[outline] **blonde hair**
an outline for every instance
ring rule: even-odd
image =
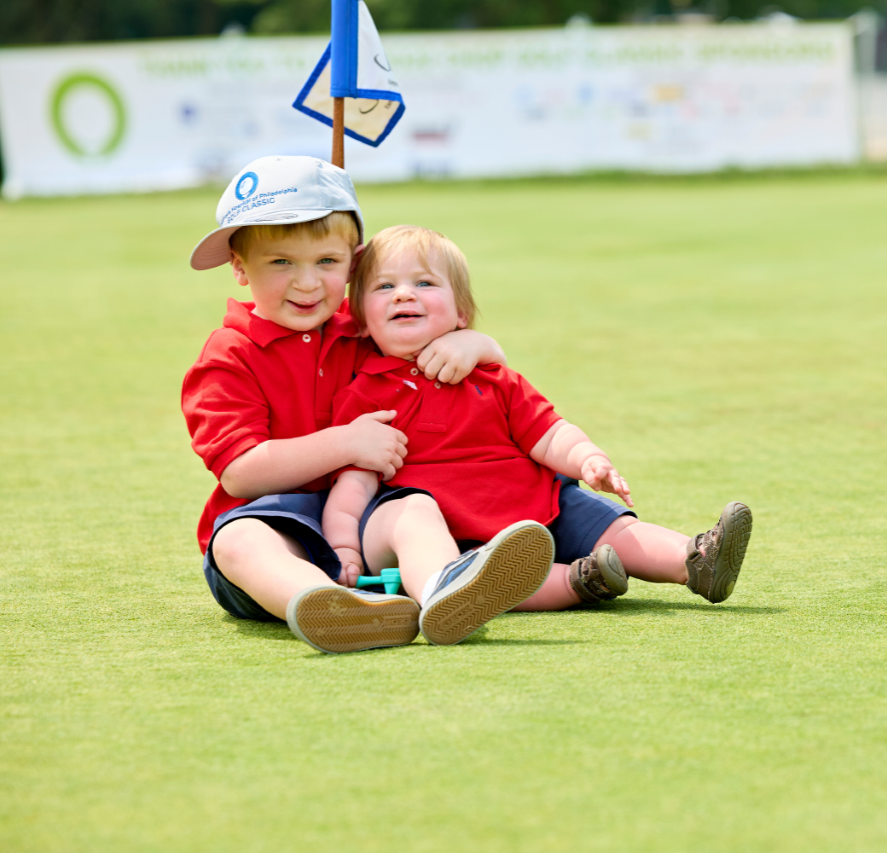
[[[233,232],[229,239],[230,248],[243,258],[247,258],[251,250],[260,242],[281,240],[294,233],[303,233],[311,239],[319,240],[332,235],[339,236],[346,240],[353,250],[358,244],[360,239],[357,223],[352,213],[341,211],[334,211],[325,217],[304,222],[283,224],[261,224],[244,226]]]
[[[375,273],[382,262],[395,253],[413,248],[424,267],[430,272],[429,255],[435,254],[443,264],[454,293],[456,309],[459,315],[465,319],[467,328],[472,328],[478,311],[472,294],[467,260],[459,248],[443,234],[419,226],[397,225],[380,231],[368,243],[361,256],[349,286],[349,302],[352,315],[362,329],[366,326],[363,300],[367,282]]]

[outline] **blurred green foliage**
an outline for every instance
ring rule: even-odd
[[[216,35],[229,23],[238,22],[248,30],[257,13],[268,5],[267,0],[226,2],[222,0],[106,0],[0,0],[0,45],[31,44],[146,38],[158,38],[203,35]]]
[[[128,0],[124,4],[116,0],[1,0],[0,5],[0,45],[39,44],[82,41],[215,35],[231,24],[257,34],[328,32],[330,0]],[[770,0],[432,0],[367,0],[380,30],[439,29],[490,27],[559,26],[578,13],[597,23],[657,20],[694,10],[711,16],[716,20],[731,18],[750,19],[780,10],[802,18],[844,18],[866,6],[887,13],[887,0],[781,0],[778,7]]]

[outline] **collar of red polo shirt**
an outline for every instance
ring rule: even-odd
[[[369,354],[363,364],[358,368],[358,372],[370,375],[377,375],[389,372],[393,372],[405,367],[416,367],[416,361],[393,356],[386,356],[377,352]],[[494,363],[489,365],[479,364],[473,369],[491,373],[501,369],[502,365]],[[417,368],[418,372],[423,372]]]
[[[269,320],[260,317],[254,313],[255,303],[242,302],[229,297],[227,304],[227,312],[222,325],[240,332],[260,347],[264,348],[274,341],[291,335],[304,334],[317,330],[295,330],[284,327]],[[347,298],[335,314],[322,327],[323,339],[325,343],[340,337],[357,337],[359,329],[351,316]]]

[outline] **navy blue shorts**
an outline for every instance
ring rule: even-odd
[[[323,509],[328,495],[327,491],[309,494],[287,494],[266,496],[222,514],[215,521],[213,534],[204,557],[203,569],[209,588],[220,606],[236,617],[261,621],[281,621],[262,607],[245,592],[230,582],[219,570],[214,561],[212,547],[215,536],[222,527],[238,518],[258,518],[276,530],[291,537],[306,549],[309,560],[336,581],[342,568],[338,557],[323,536],[321,524]]]
[[[559,516],[548,526],[555,543],[555,562],[568,564],[589,554],[597,541],[615,520],[624,515],[636,517],[636,513],[617,503],[594,492],[580,488],[577,480],[557,475],[561,485],[559,500]],[[377,507],[383,503],[401,498],[413,493],[428,494],[432,496],[430,492],[414,488],[393,488],[382,485],[362,516],[360,524],[360,537],[362,549],[364,531],[369,518]],[[485,544],[479,541],[463,540],[457,543],[461,552]]]
[[[597,541],[615,520],[624,515],[637,517],[633,511],[602,495],[579,487],[577,480],[557,475],[562,484],[559,499],[559,516],[548,526],[555,542],[555,562],[569,564],[577,559],[588,556]]]
[[[615,520],[624,515],[637,516],[633,511],[597,493],[580,488],[577,480],[557,475],[561,485],[558,516],[548,527],[553,537],[555,545],[555,562],[569,564],[578,559],[589,555],[597,541]],[[461,552],[485,543],[461,540],[458,544]]]
[[[381,505],[389,501],[400,499],[412,494],[424,494],[433,497],[428,491],[412,487],[390,487],[382,483],[362,515],[359,526],[359,534],[361,553],[363,553],[363,542],[366,525],[373,512]],[[364,574],[370,574],[369,570],[364,561]]]

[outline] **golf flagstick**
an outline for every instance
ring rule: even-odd
[[[356,45],[353,53],[356,60],[357,48],[356,42],[358,34],[357,3],[350,0],[331,0],[330,93],[333,99],[333,129],[331,162],[335,166],[344,169],[345,97],[354,97],[349,71],[349,60],[353,57],[349,47],[352,42]]]
[[[338,97],[333,99],[333,130],[331,164],[340,168],[344,168],[344,98]]]
[[[364,0],[331,0],[331,42],[293,104],[294,108],[332,127],[333,134],[331,163],[344,168],[344,135],[376,148],[390,133],[404,112],[403,99],[369,11]]]

